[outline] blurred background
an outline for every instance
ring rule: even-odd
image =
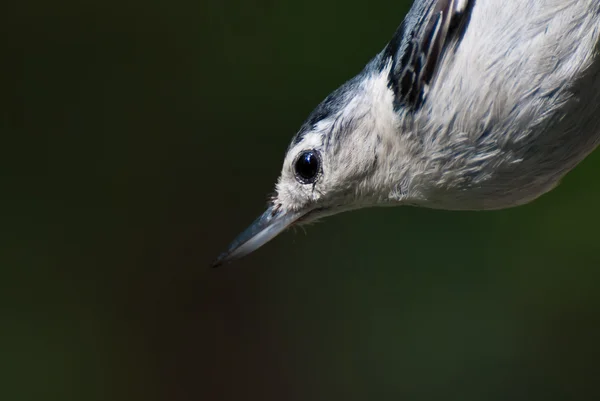
[[[331,91],[358,72],[388,41],[411,4],[407,1],[304,0],[300,1],[179,0],[61,1],[24,0],[0,6],[0,124],[2,145],[0,151],[0,397],[3,401],[92,400],[136,401],[325,400],[600,400],[600,290],[600,210],[600,153],[591,154],[557,189],[529,205],[499,212],[446,212],[405,207],[364,210],[332,217],[303,231],[287,232],[248,258],[214,271],[207,266],[262,211],[277,177],[288,142],[311,110]]]

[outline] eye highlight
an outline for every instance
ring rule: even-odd
[[[308,150],[300,153],[294,164],[295,175],[298,181],[303,184],[311,184],[315,182],[321,170],[321,159],[319,153],[315,150]]]

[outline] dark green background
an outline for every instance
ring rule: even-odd
[[[0,400],[63,401],[395,400],[587,400],[600,398],[600,257],[598,235],[600,224],[600,153],[591,155],[554,191],[527,206],[499,212],[449,212],[410,208],[371,209],[335,216],[305,230],[286,233],[246,259],[214,271],[207,266],[262,210],[276,180],[287,144],[314,105],[356,72],[386,44],[407,10],[408,2],[331,0],[275,1],[14,1],[0,6],[1,192],[0,211]]]

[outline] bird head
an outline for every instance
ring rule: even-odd
[[[308,222],[344,211],[385,203],[395,198],[393,193],[398,181],[391,182],[392,177],[397,178],[397,174],[390,174],[391,164],[386,160],[405,147],[395,146],[397,115],[393,106],[394,95],[388,84],[387,71],[373,67],[372,62],[363,72],[327,97],[312,113],[292,140],[286,153],[274,196],[270,199],[267,209],[247,230],[243,232],[217,260],[214,265],[233,260],[252,252],[291,226]]]

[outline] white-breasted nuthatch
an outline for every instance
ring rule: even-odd
[[[261,246],[291,225],[353,209],[383,205],[417,205],[430,208],[479,210],[505,208],[527,203],[555,187],[561,179],[596,147],[600,139],[600,0],[417,0],[387,46],[355,77],[328,96],[313,112],[291,141],[273,197],[266,211],[216,260],[215,265],[246,255]]]

